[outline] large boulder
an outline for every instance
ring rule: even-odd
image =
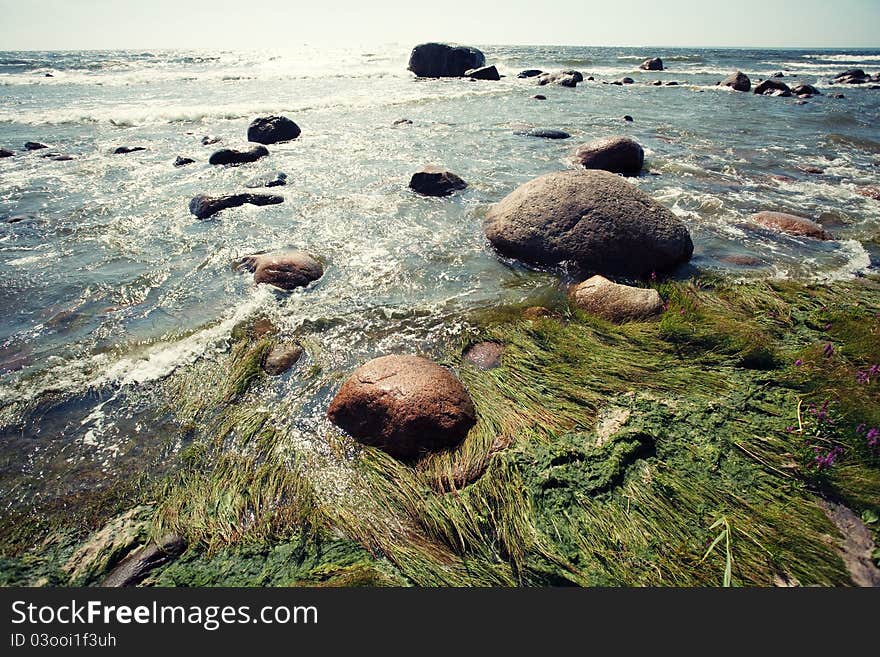
[[[599,170],[568,170],[544,175],[522,185],[488,210],[484,226],[486,237],[501,254],[537,264],[549,265],[572,260],[586,271],[607,275],[637,278],[671,270],[691,257],[693,245],[686,226],[670,211],[617,175]]]
[[[785,83],[775,80],[769,79],[761,81],[754,89],[752,93],[760,95],[791,96],[791,90]]]
[[[863,84],[871,81],[871,77],[865,73],[863,69],[851,69],[838,74],[833,78],[832,82],[840,84]]]
[[[500,80],[500,76],[495,66],[493,65],[469,70],[465,72],[465,76],[472,78],[472,79],[496,81]]]
[[[782,212],[764,211],[751,216],[751,220],[761,226],[780,232],[795,236],[809,237],[821,240],[827,240],[832,239],[831,235],[819,224],[809,219]]]
[[[804,95],[808,95],[812,96],[817,95],[821,95],[821,93],[815,86],[807,84],[798,85],[791,89],[792,94],[799,96]]]
[[[457,446],[476,422],[476,412],[469,394],[457,378],[448,370],[422,357],[409,355],[391,355],[370,360],[355,371],[342,386],[330,405],[327,414],[330,420],[363,444],[377,447],[399,459],[413,459],[423,454]]]
[[[264,194],[245,193],[215,197],[200,195],[190,200],[189,211],[199,219],[206,219],[223,210],[248,204],[263,206],[284,203],[284,197],[272,194]]]
[[[261,158],[269,155],[268,149],[262,145],[256,145],[246,151],[241,151],[233,149],[222,149],[215,152],[209,157],[209,163],[213,165],[233,165],[254,162]]]
[[[436,43],[427,43],[418,45],[412,50],[407,68],[418,77],[461,77],[467,71],[485,66],[485,58],[482,52],[474,48]]]
[[[644,163],[644,152],[642,147],[632,139],[618,136],[595,140],[578,148],[574,157],[577,164],[587,169],[599,169],[619,174],[634,175],[640,172]]]
[[[621,323],[643,319],[661,313],[663,306],[662,300],[656,290],[635,287],[615,283],[600,275],[596,275],[572,288],[570,297],[578,308],[614,323]]]
[[[288,118],[281,116],[269,116],[255,118],[248,127],[247,138],[249,142],[253,142],[261,144],[272,144],[289,141],[297,138],[301,133],[299,126],[293,121]]]
[[[537,77],[536,81],[539,86],[554,84],[561,86],[573,88],[577,86],[578,82],[583,81],[583,76],[579,72],[573,71],[564,71],[566,72],[546,73],[542,74]]]
[[[653,71],[660,71],[664,70],[664,66],[661,58],[655,57],[644,60],[640,65],[639,68],[644,70]]]
[[[456,191],[467,187],[467,183],[454,173],[436,166],[427,166],[412,176],[409,185],[412,190],[420,194],[428,196],[447,196]]]
[[[720,85],[732,88],[736,91],[747,92],[751,90],[751,82],[749,77],[740,71],[737,71],[720,82]]]
[[[310,283],[322,277],[324,272],[323,265],[311,255],[303,251],[290,250],[280,252],[260,254],[244,258],[239,267],[248,270],[253,271],[255,284],[268,284],[285,290],[289,290],[306,286]]]

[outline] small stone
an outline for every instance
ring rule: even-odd
[[[501,359],[504,352],[504,345],[496,342],[486,341],[474,344],[470,346],[464,351],[463,356],[464,360],[478,368],[485,370],[497,368],[501,365]]]
[[[265,358],[262,364],[263,369],[269,376],[279,376],[287,371],[300,359],[304,352],[303,347],[298,343],[292,342],[290,343],[281,343],[273,346]]]

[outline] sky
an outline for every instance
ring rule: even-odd
[[[618,46],[880,48],[880,0],[639,0],[507,0],[498,3],[475,0],[313,0],[309,2],[276,0],[0,0],[0,50],[191,48],[255,49],[305,45],[352,46],[385,43],[414,44],[430,40],[479,45],[524,44]]]

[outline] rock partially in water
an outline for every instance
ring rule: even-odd
[[[45,144],[38,142],[27,141],[24,145],[25,150],[32,151],[50,148]]]
[[[791,89],[784,83],[769,79],[761,81],[754,89],[752,93],[759,95],[770,95],[786,97],[791,96]]]
[[[661,312],[663,307],[662,300],[656,290],[634,287],[613,282],[598,274],[575,286],[571,292],[572,302],[580,309],[614,323],[621,323],[646,319]]]
[[[121,146],[114,149],[113,154],[127,154],[135,152],[143,151],[148,150],[144,147],[140,146]]]
[[[269,376],[278,376],[288,371],[302,356],[304,352],[302,345],[296,342],[286,342],[274,345],[264,359],[262,364],[262,368]]]
[[[644,152],[642,147],[635,141],[627,137],[618,136],[599,139],[578,147],[574,157],[577,164],[587,169],[599,169],[619,174],[634,175],[640,172],[644,163]]]
[[[157,543],[152,542],[136,548],[117,564],[99,585],[103,587],[125,587],[138,585],[154,570],[173,561],[186,550],[187,544],[185,539],[176,535],[170,534],[165,536]]]
[[[288,118],[283,116],[269,116],[255,118],[249,126],[247,134],[248,141],[266,145],[289,141],[298,138],[301,133],[301,129],[295,122]]]
[[[458,190],[466,188],[468,184],[458,176],[445,169],[434,166],[428,166],[413,175],[408,186],[414,191],[425,196],[447,196]]]
[[[850,69],[837,75],[833,78],[832,83],[843,84],[864,84],[869,82],[873,79],[861,69]]]
[[[750,91],[751,87],[751,81],[749,77],[741,71],[737,71],[720,82],[720,85],[729,87],[735,90],[735,91],[746,92]]]
[[[517,76],[517,78],[523,79],[540,76],[544,71],[537,69],[528,69],[520,72]]]
[[[544,318],[549,318],[556,317],[557,314],[545,307],[541,306],[531,306],[524,309],[522,313],[523,318],[530,320],[536,320]]]
[[[855,188],[856,193],[862,196],[876,200],[880,201],[880,186],[867,185],[865,186]]]
[[[807,84],[802,84],[796,86],[791,90],[792,94],[799,96],[806,95],[814,96],[815,95],[821,95],[821,93],[815,86]]]
[[[405,118],[401,118],[394,121],[391,125],[395,127],[403,125],[413,125],[413,121],[409,119]]]
[[[467,71],[485,66],[485,58],[482,52],[475,48],[437,43],[424,43],[414,47],[411,53],[407,69],[419,77],[461,77]]]
[[[261,158],[269,155],[268,149],[262,145],[256,145],[246,151],[241,151],[233,149],[221,149],[213,153],[209,159],[209,163],[213,165],[230,165],[248,163],[254,162]]]
[[[219,136],[213,135],[207,135],[202,137],[201,142],[202,145],[212,145],[218,143],[223,140]]]
[[[391,355],[370,360],[355,371],[340,389],[330,405],[327,415],[330,420],[360,442],[383,450],[398,459],[414,459],[424,454],[454,447],[462,441],[476,422],[476,411],[467,391],[453,373],[425,358],[409,355]]]
[[[673,213],[621,177],[605,171],[578,169],[547,174],[523,184],[487,211],[484,229],[487,238],[501,254],[535,264],[552,265],[572,260],[587,272],[635,278],[669,271],[690,259],[694,248],[687,228]]]
[[[473,79],[481,80],[496,81],[500,80],[500,76],[495,65],[467,70],[464,75]]]
[[[761,226],[784,233],[795,236],[809,237],[821,240],[828,240],[832,239],[831,235],[819,224],[809,219],[787,213],[770,211],[763,211],[751,216],[751,220]]]
[[[723,256],[719,258],[720,261],[740,266],[756,266],[764,263],[762,260],[754,256],[743,254],[730,254],[732,255]]]
[[[14,152],[10,150],[0,148],[0,158],[5,158],[14,156]]]
[[[80,585],[88,583],[107,572],[125,555],[147,540],[150,520],[153,509],[148,506],[138,506],[114,518],[92,534],[76,548],[62,568],[70,577],[70,585]]]
[[[610,84],[618,86],[629,85],[634,84],[634,80],[630,77],[624,77],[617,80],[612,81]]]
[[[177,156],[173,164],[176,167],[182,167],[195,162],[195,160],[189,157]]]
[[[517,132],[515,134],[523,136],[535,137],[555,140],[558,139],[567,139],[571,137],[569,133],[560,130],[543,128],[535,128]]]
[[[323,265],[309,253],[297,250],[289,250],[280,252],[256,254],[242,259],[236,268],[253,272],[255,284],[268,284],[284,290],[290,290],[306,286],[310,283],[321,278],[324,273]]]
[[[545,96],[541,94],[536,94],[530,97],[533,99],[538,100],[545,100],[547,99],[546,96]]]
[[[561,86],[573,88],[577,86],[578,82],[583,80],[583,75],[576,71],[560,72],[553,73],[544,73],[538,76],[536,81],[539,86],[554,84]]]
[[[216,197],[201,195],[194,197],[190,202],[189,211],[199,219],[206,219],[223,210],[248,204],[263,206],[284,203],[284,197],[278,195],[266,194],[245,193]]]
[[[654,71],[660,71],[664,70],[664,67],[662,59],[658,57],[655,57],[644,60],[638,67],[643,70]]]
[[[463,353],[463,359],[478,368],[485,370],[497,368],[501,365],[501,361],[504,351],[504,345],[497,342],[485,341],[470,345]]]
[[[286,185],[288,177],[286,173],[278,171],[265,176],[254,178],[244,185],[248,188],[268,188]]]
[[[633,122],[634,120],[632,116],[630,115],[625,115],[622,117],[625,122]]]

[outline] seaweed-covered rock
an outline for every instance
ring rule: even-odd
[[[583,145],[577,149],[574,157],[577,164],[587,169],[598,169],[621,174],[634,175],[640,172],[644,163],[644,152],[642,147],[635,141],[627,137],[618,136],[599,139]]]
[[[242,151],[233,149],[221,149],[213,153],[209,159],[209,163],[213,165],[225,165],[249,163],[256,161],[261,158],[269,155],[268,149],[262,145],[256,145],[246,151]]]
[[[572,260],[588,272],[641,278],[652,273],[668,271],[691,258],[694,246],[686,227],[674,214],[619,176],[601,170],[568,170],[544,175],[522,185],[488,210],[484,226],[486,237],[501,254],[537,264],[553,264]]]
[[[747,92],[751,90],[751,81],[748,76],[740,71],[737,71],[720,82],[720,85],[732,88],[736,91]]]
[[[299,126],[289,118],[281,116],[268,116],[255,118],[249,126],[247,134],[248,141],[263,144],[272,144],[289,141],[295,139],[300,136],[301,130]]]
[[[612,322],[619,323],[644,319],[662,312],[662,300],[656,290],[629,286],[615,283],[600,275],[596,275],[574,287],[571,292],[571,299],[578,308]]]
[[[767,228],[791,235],[809,237],[822,240],[832,239],[831,235],[819,224],[806,218],[782,212],[765,211],[752,215],[751,220],[756,223]]]
[[[475,48],[435,43],[426,43],[415,46],[409,58],[408,69],[419,77],[459,77],[464,75],[466,71],[480,68],[485,66],[485,58],[482,52]]]
[[[283,203],[285,197],[272,194],[265,194],[245,193],[214,197],[199,195],[190,200],[189,211],[199,219],[206,219],[223,210],[248,204],[263,206]]]
[[[428,166],[412,176],[409,185],[412,190],[420,194],[428,196],[447,196],[456,191],[467,187],[466,182],[452,172],[436,166]]]
[[[371,360],[358,368],[342,386],[330,405],[327,415],[331,421],[364,444],[377,447],[397,458],[411,459],[426,453],[453,447],[462,441],[476,421],[476,411],[467,390],[450,371],[425,358],[411,355],[390,355]]]
[[[171,562],[183,553],[187,546],[186,540],[177,535],[169,534],[159,540],[136,548],[123,558],[99,584],[103,587],[122,587],[135,586],[144,580],[152,571]]]
[[[289,370],[302,356],[304,352],[303,346],[296,342],[287,342],[274,345],[266,355],[262,363],[262,368],[269,376],[278,376]]]

